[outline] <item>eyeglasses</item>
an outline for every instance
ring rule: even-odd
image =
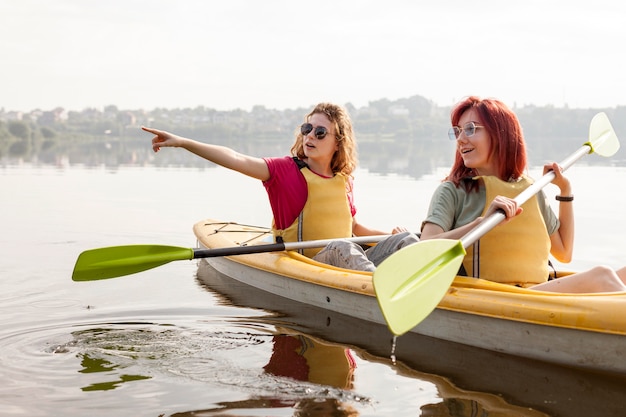
[[[449,129],[448,134],[450,140],[457,140],[462,132],[464,133],[466,137],[470,137],[474,135],[477,129],[485,127],[484,126],[478,125],[473,121],[465,124],[462,128],[459,126],[454,126]]]
[[[303,123],[300,128],[301,134],[305,136],[314,131],[314,135],[316,139],[321,140],[325,138],[329,133],[327,128],[323,126],[318,126],[314,128],[312,124],[308,123]]]

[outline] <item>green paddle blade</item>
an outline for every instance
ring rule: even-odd
[[[88,281],[106,279],[135,273],[156,267],[177,260],[189,260],[194,258],[193,249],[189,248],[159,245],[131,245],[100,248],[85,251],[80,254],[75,265],[72,277],[73,281]]]
[[[589,130],[589,140],[586,144],[590,146],[592,149],[590,153],[595,153],[604,157],[612,156],[620,149],[620,143],[606,114],[602,112],[594,116],[591,122]]]
[[[373,275],[373,284],[381,310],[390,330],[396,335],[400,335],[408,331],[432,312],[446,293],[458,271],[466,252],[460,240],[440,239],[433,239],[419,242],[394,253],[378,266]]]

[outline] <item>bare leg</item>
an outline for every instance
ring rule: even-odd
[[[626,268],[623,268],[616,272],[611,268],[603,266],[598,266],[589,270],[536,285],[530,288],[537,290],[554,292],[575,293],[588,293],[605,292],[626,291]]]

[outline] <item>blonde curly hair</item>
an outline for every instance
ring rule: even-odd
[[[304,123],[309,122],[310,118],[315,114],[323,114],[335,125],[335,135],[338,145],[338,149],[333,156],[331,162],[331,168],[334,173],[341,173],[349,177],[356,168],[358,159],[357,155],[356,142],[351,119],[347,111],[344,107],[330,103],[318,103],[310,113],[305,116]],[[291,154],[301,159],[305,159],[303,144],[303,136],[298,128],[296,132],[296,139],[291,149]]]

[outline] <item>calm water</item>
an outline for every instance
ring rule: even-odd
[[[195,247],[191,226],[208,217],[266,226],[271,218],[263,187],[256,181],[220,168],[194,169],[159,169],[151,167],[91,168],[60,166],[9,165],[0,168],[0,218],[3,226],[0,238],[0,352],[0,407],[3,415],[53,416],[329,416],[554,416],[625,415],[624,381],[494,354],[425,338],[402,336],[398,342],[399,363],[390,361],[390,333],[382,326],[374,326],[322,311],[317,311],[250,290],[214,272],[204,262],[180,261],[131,276],[80,284],[70,281],[74,262],[81,251],[97,247],[142,243]],[[626,180],[624,168],[589,167],[580,162],[569,170],[576,196],[577,238],[576,260],[567,267],[578,270],[601,262],[616,267],[626,263],[623,185]],[[417,230],[443,169],[419,180],[400,176],[377,176],[362,170],[356,173],[356,195],[360,221],[386,230],[398,224]]]

